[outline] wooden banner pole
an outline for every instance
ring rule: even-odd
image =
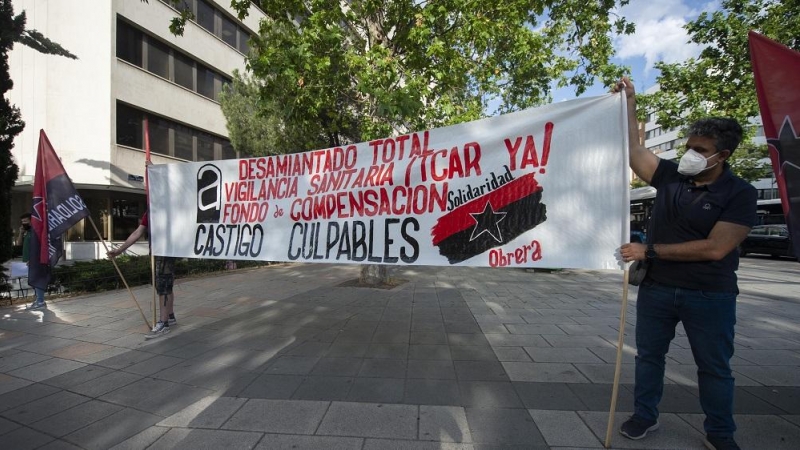
[[[624,272],[622,302],[617,348],[616,363],[614,375],[610,408],[606,435],[604,445],[605,448],[610,448],[612,432],[617,403],[620,378],[621,374],[622,359],[624,342],[624,336],[626,321],[626,316],[628,300],[629,270],[626,268]]]
[[[151,330],[151,326],[143,312],[142,308],[140,306],[121,271],[118,266],[113,256],[111,256],[111,260],[117,272],[130,295],[132,300],[136,305],[148,329],[148,331]],[[88,218],[91,224],[97,235],[100,239],[107,253],[110,251],[107,245],[95,223],[89,214]]]

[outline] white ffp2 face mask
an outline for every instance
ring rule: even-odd
[[[718,163],[708,167],[706,165],[706,161],[720,152],[715,153],[707,158],[704,157],[699,153],[693,149],[689,149],[681,158],[679,162],[678,172],[683,175],[688,176],[693,176],[711,168],[715,167]]]

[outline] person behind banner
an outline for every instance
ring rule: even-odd
[[[171,326],[175,326],[177,322],[174,312],[174,295],[173,290],[174,280],[175,258],[171,257],[155,256],[155,283],[156,291],[159,296],[160,310],[160,319],[153,328],[148,338],[160,336],[169,333]],[[145,212],[141,219],[140,224],[130,235],[123,244],[117,248],[107,252],[108,257],[115,257],[121,254],[148,232],[148,212]]]
[[[624,92],[628,106],[630,166],[639,177],[658,190],[648,231],[648,244],[631,243],[621,246],[620,254],[625,262],[648,260],[651,266],[639,288],[637,302],[634,414],[620,427],[620,434],[631,439],[640,439],[658,428],[658,406],[663,394],[665,358],[679,321],[683,324],[697,367],[700,403],[705,414],[704,428],[706,433],[704,443],[710,450],[739,449],[734,439],[736,427],[733,417],[734,382],[730,365],[734,350],[734,330],[736,319],[737,271],[739,260],[737,248],[757,221],[756,208],[757,192],[753,186],[733,174],[727,161],[742,139],[742,128],[735,120],[727,118],[708,118],[694,122],[687,130],[686,152],[677,163],[661,159],[639,143],[634,85],[624,77],[615,88],[614,92]]]
[[[33,234],[31,230],[31,213],[25,213],[20,216],[20,222],[21,224],[16,245],[21,245],[22,249],[22,262],[23,262],[30,267],[31,246],[31,237]],[[30,310],[46,308],[46,303],[44,299],[45,293],[45,289],[34,286],[35,300],[25,308]]]

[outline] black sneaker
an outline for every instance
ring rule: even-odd
[[[648,432],[657,430],[659,427],[658,421],[646,421],[634,415],[629,418],[626,422],[624,422],[620,428],[620,434],[630,439],[637,440],[644,438]]]
[[[710,436],[707,435],[704,439],[704,445],[710,450],[740,450],[740,448],[732,437],[728,437]]]

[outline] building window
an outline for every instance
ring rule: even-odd
[[[224,16],[220,16],[221,24],[221,31],[220,36],[226,43],[235,48],[237,48],[237,40],[238,28],[236,24],[231,20]]]
[[[213,34],[215,34],[215,9],[210,5],[206,2],[202,0],[198,0],[197,5],[196,20],[197,24],[204,28]]]
[[[142,112],[129,107],[123,104],[117,103],[117,110],[116,119],[117,125],[117,144],[137,148],[143,148],[143,121],[144,115]]]
[[[208,134],[204,133],[198,133],[196,137],[197,137],[197,152],[196,161],[211,161],[215,159],[215,141],[214,137]]]
[[[178,125],[174,128],[175,138],[174,156],[178,158],[189,160],[194,160],[194,140],[193,138],[194,134],[192,129],[188,127],[180,125]]]
[[[195,69],[194,68],[195,64],[193,60],[179,53],[175,53],[174,58],[175,82],[180,85],[188,89],[195,91],[194,73]]]
[[[117,56],[121,59],[125,60],[161,77],[200,94],[212,100],[218,101],[221,87],[231,82],[228,78],[198,62],[177,50],[170,47],[151,36],[146,35],[122,20],[118,20],[117,31]]]
[[[138,30],[121,21],[117,21],[117,34],[116,47],[117,57],[137,66],[142,67],[142,48],[143,40],[142,33]]]
[[[134,231],[138,228],[140,220],[143,210],[140,206],[140,200],[120,199],[114,199],[112,205],[112,232],[113,240],[125,240]]]
[[[147,65],[146,70],[159,76],[166,79],[171,79],[169,70],[170,48],[154,39],[148,37],[146,42],[147,60]]]
[[[149,114],[123,103],[117,102],[117,144],[136,148],[144,149],[144,121],[147,117],[150,142],[150,147],[152,152],[190,161],[206,161],[222,159],[234,159],[239,157],[228,140],[191,127],[186,126],[167,119]]]

